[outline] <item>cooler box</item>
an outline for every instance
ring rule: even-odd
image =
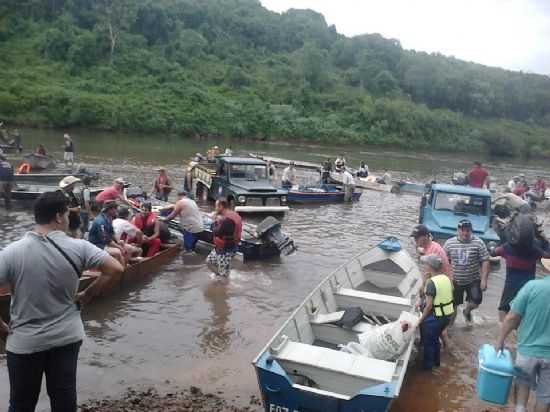
[[[478,397],[482,400],[503,405],[507,403],[509,393],[513,381],[514,373],[514,366],[510,352],[506,349],[502,352],[498,354],[492,345],[484,344],[479,351],[479,365],[477,381],[477,389]]]

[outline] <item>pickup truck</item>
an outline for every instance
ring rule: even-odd
[[[197,198],[205,197],[210,200],[214,200],[225,197],[238,213],[261,213],[282,214],[288,211],[287,200],[288,191],[276,188],[269,180],[266,162],[260,159],[241,157],[221,156],[216,158],[216,162],[199,162],[191,166],[191,178],[196,188]]]
[[[456,235],[458,222],[463,219],[469,219],[472,223],[474,234],[485,242],[499,242],[499,237],[492,227],[491,193],[487,190],[458,185],[440,184],[433,184],[428,192],[423,196],[420,207],[419,223],[426,225],[435,240],[443,241]]]

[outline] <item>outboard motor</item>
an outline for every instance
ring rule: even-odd
[[[256,229],[257,237],[268,243],[275,245],[282,255],[286,256],[291,254],[297,249],[289,235],[288,235],[281,230],[281,224],[278,220],[271,216],[269,216],[257,225]]]

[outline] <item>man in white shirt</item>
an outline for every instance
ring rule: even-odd
[[[138,257],[142,255],[143,251],[141,245],[143,244],[144,238],[142,231],[129,221],[130,213],[128,208],[121,208],[118,212],[118,216],[112,223],[115,234],[115,237],[118,242],[125,242],[124,247],[128,254],[132,257]]]
[[[343,172],[343,177],[342,182],[344,186],[344,202],[348,202],[352,201],[353,191],[354,193],[355,183],[354,178],[350,171],[346,168],[345,168]]]
[[[169,221],[179,215],[179,220],[180,228],[184,236],[184,246],[186,250],[194,250],[199,239],[211,243],[212,241],[212,232],[205,231],[202,214],[195,201],[187,197],[187,192],[182,190],[183,191],[178,192],[178,200],[175,205],[172,212],[162,220]]]
[[[289,165],[286,169],[285,167],[282,178],[282,188],[285,189],[290,189],[294,185],[296,181],[295,168],[295,164],[292,160]]]

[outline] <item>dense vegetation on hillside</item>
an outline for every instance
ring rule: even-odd
[[[264,9],[257,0],[3,0],[0,4],[0,51],[3,62],[0,72],[0,118],[17,123],[63,127],[76,126],[175,132],[183,135],[218,134],[268,139],[293,138],[409,147],[474,151],[489,148],[493,153],[531,155],[550,153],[550,77],[510,72],[441,56],[404,50],[397,40],[387,39],[375,34],[348,38],[341,35],[318,14],[312,11],[292,10],[281,15]]]

